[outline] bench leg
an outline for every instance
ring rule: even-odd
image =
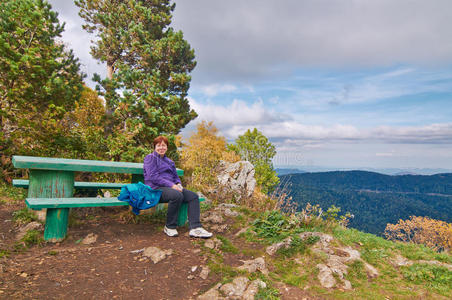
[[[67,231],[69,208],[60,208],[58,209],[48,208],[47,211],[44,238],[47,241],[53,242],[57,242],[61,241],[65,238]]]
[[[186,224],[187,223],[188,209],[188,203],[182,203],[179,209],[178,220],[178,226],[182,226]]]

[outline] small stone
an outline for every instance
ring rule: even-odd
[[[208,222],[216,224],[223,224],[224,222],[224,220],[222,216],[217,212],[210,212],[212,211],[205,213],[202,221],[204,222]]]
[[[409,266],[413,264],[413,262],[400,255],[397,255],[395,259],[393,260],[393,264],[396,266]]]
[[[286,249],[290,246],[292,241],[291,237],[289,237],[284,240],[284,241],[277,243],[271,245],[266,248],[266,253],[270,255],[274,255],[278,250],[282,248],[286,248]]]
[[[365,269],[368,277],[370,278],[374,278],[379,276],[379,274],[378,270],[371,265],[366,262],[364,262]]]
[[[191,272],[195,272],[197,270],[198,266],[194,266],[191,268]]]
[[[243,228],[236,233],[235,236],[237,237],[243,233],[245,233],[248,229],[248,227],[244,227],[246,228]]]
[[[204,246],[210,249],[218,249],[219,247],[222,243],[219,239],[215,238],[212,238],[205,241]]]
[[[23,272],[19,275],[24,278],[28,276],[28,274],[24,272]]]
[[[145,249],[146,248],[141,248],[143,249],[139,249],[130,251],[130,253],[134,254],[143,252]]]
[[[198,296],[197,300],[214,300],[227,299],[221,296],[220,297],[219,289],[221,286],[221,284],[219,283],[202,295]]]
[[[151,259],[154,263],[155,264],[166,258],[168,256],[172,255],[173,251],[172,249],[164,250],[162,250],[156,247],[146,247],[143,252],[143,256],[150,257]]]
[[[253,260],[245,261],[242,262],[245,263],[241,266],[237,268],[240,270],[245,270],[251,273],[253,273],[257,271],[259,271],[265,275],[269,274],[268,273],[268,271],[266,267],[265,261],[263,257],[260,257]]]
[[[191,280],[195,278],[194,275],[188,275],[187,278],[189,280]]]
[[[251,282],[245,292],[243,293],[242,298],[244,300],[254,300],[259,288],[266,288],[266,283],[258,279]]]
[[[97,241],[98,235],[93,233],[88,234],[84,239],[83,239],[81,243],[85,245],[89,245],[93,244]],[[89,248],[88,250],[90,251]]]
[[[204,266],[203,265],[202,270],[199,275],[202,279],[206,280],[207,279],[210,272],[210,270],[208,266]]]
[[[351,285],[350,281],[347,280],[343,280],[343,282],[344,284],[342,288],[345,290],[350,290],[352,289],[352,285]]]
[[[207,240],[204,244],[204,246],[210,249],[214,249],[215,248],[215,244],[213,240],[211,239]]]
[[[225,284],[221,286],[220,291],[224,293],[227,297],[233,298],[234,297],[240,298],[243,296],[243,292],[244,293],[249,281],[249,279],[245,277],[237,277],[230,283]]]
[[[223,213],[224,213],[225,216],[230,217],[236,217],[240,214],[239,213],[228,208],[226,208]]]

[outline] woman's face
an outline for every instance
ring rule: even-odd
[[[155,146],[155,151],[161,156],[165,155],[165,154],[167,151],[167,147],[166,143],[162,141],[163,142],[161,142]]]

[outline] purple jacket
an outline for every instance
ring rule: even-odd
[[[153,152],[145,157],[143,166],[144,170],[144,183],[154,189],[161,187],[171,187],[175,184],[181,183],[181,182],[177,174],[177,171],[174,162],[166,156],[162,157],[155,152]]]

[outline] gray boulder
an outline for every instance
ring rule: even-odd
[[[221,190],[231,193],[239,200],[244,196],[247,197],[251,197],[253,193],[256,186],[256,181],[254,177],[255,172],[254,167],[250,162],[246,161],[240,161],[235,163],[231,163],[221,160],[217,168],[217,179]]]

